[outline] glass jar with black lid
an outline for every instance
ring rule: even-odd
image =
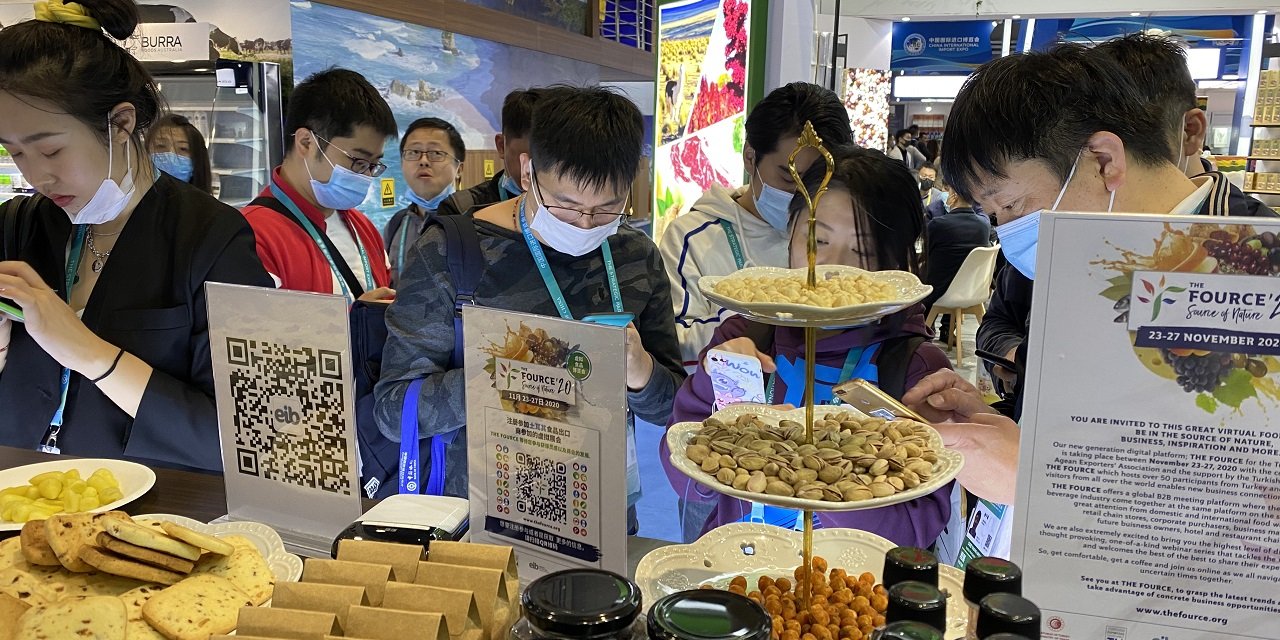
[[[871,636],[872,640],[943,640],[944,636],[942,631],[929,624],[912,621],[901,621],[886,625],[874,632]]]
[[[647,618],[648,640],[770,640],[773,619],[763,607],[750,599],[725,591],[700,589],[680,592],[663,597],[650,609]]]
[[[642,599],[639,587],[631,580],[606,571],[590,569],[574,569],[547,575],[532,582],[521,597],[523,617],[511,628],[511,640],[644,640],[644,628],[642,613]]]

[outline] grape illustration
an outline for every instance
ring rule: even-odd
[[[1232,354],[1187,355],[1183,356],[1177,355],[1166,349],[1162,349],[1161,354],[1177,375],[1177,382],[1187,393],[1211,392],[1219,386],[1234,367]]]

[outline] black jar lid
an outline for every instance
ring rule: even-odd
[[[642,611],[642,599],[640,590],[634,582],[610,572],[591,569],[573,569],[550,574],[532,582],[523,594],[521,601],[525,617],[534,628],[548,633],[563,636],[594,636],[615,633],[629,627]]]
[[[769,640],[772,630],[772,618],[764,608],[748,598],[725,591],[700,589],[685,591],[669,595],[658,601],[649,611],[647,622],[648,637],[652,640]]]
[[[873,636],[877,640],[943,640],[944,636],[942,631],[933,626],[924,623],[912,621],[903,621],[890,624],[884,627]]]
[[[907,621],[921,622],[939,628],[946,628],[946,597],[936,586],[916,581],[903,581],[888,589],[888,607],[885,619],[890,622]]]
[[[898,583],[905,581],[917,581],[936,586],[938,582],[938,565],[935,555],[923,549],[912,547],[898,547],[886,552],[882,576],[882,582],[887,589]]]
[[[970,561],[966,567],[963,591],[964,597],[969,602],[980,603],[985,597],[994,593],[1008,593],[1021,596],[1022,572],[1017,565],[1006,560],[994,557],[981,557]]]
[[[979,637],[984,638],[999,633],[1012,633],[1021,634],[1031,640],[1040,639],[1041,613],[1038,607],[1028,600],[1017,595],[997,592],[982,599],[976,630]]]

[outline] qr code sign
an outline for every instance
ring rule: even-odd
[[[239,473],[350,496],[354,491],[349,472],[355,453],[348,450],[348,418],[344,412],[344,399],[348,391],[343,381],[341,353],[233,337],[226,339],[234,408],[235,444]]]
[[[513,479],[517,491],[516,500],[516,508],[519,512],[544,521],[563,525],[568,523],[568,487],[567,468],[564,463],[524,453],[517,453]]]

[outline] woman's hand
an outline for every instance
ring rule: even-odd
[[[379,287],[361,295],[357,300],[368,302],[379,302],[383,301],[390,302],[396,297],[396,290],[386,287]]]
[[[41,348],[63,366],[90,378],[95,378],[103,374],[110,366],[118,350],[90,331],[70,307],[26,262],[0,262],[0,296],[11,299],[23,309],[25,330]]]
[[[973,385],[952,370],[944,369],[933,373],[920,380],[917,385],[905,393],[902,398],[902,403],[932,423],[951,422],[969,422],[976,414],[990,414],[999,412],[987,405],[980,391]]]
[[[741,337],[722,342],[713,349],[757,358],[760,362],[762,372],[767,374],[775,372],[777,368],[774,359],[767,354],[758,350],[753,340],[747,337]],[[706,369],[705,359],[702,365]]]

